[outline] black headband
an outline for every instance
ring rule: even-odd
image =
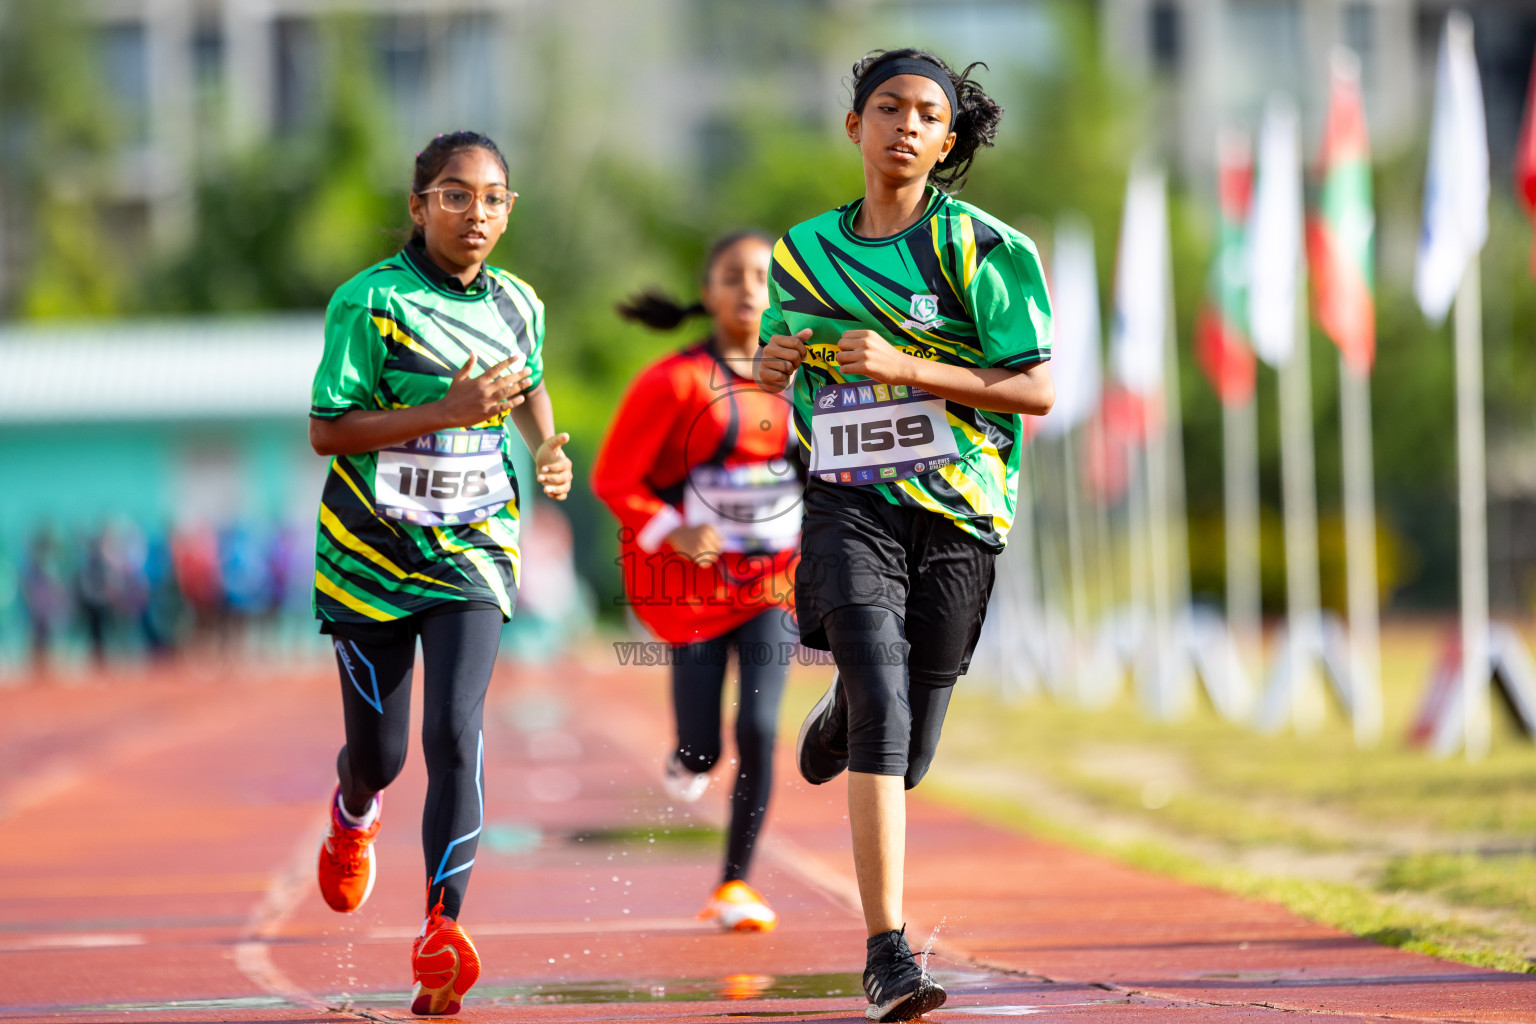
[[[859,83],[855,91],[853,107],[854,111],[861,114],[868,100],[878,86],[893,77],[900,75],[918,75],[932,80],[942,88],[949,102],[951,128],[959,111],[957,93],[948,73],[929,61],[917,58],[896,58],[880,64]]]

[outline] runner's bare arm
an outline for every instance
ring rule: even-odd
[[[1047,363],[1041,362],[1023,369],[967,367],[921,359],[899,351],[876,331],[859,330],[844,333],[839,340],[838,362],[841,369],[887,384],[917,386],[937,396],[981,410],[1030,415],[1046,415],[1054,403],[1054,386]]]
[[[556,500],[564,500],[569,492],[573,476],[571,459],[563,452],[563,445],[569,442],[569,434],[555,432],[552,402],[542,382],[524,395],[527,400],[512,410],[511,417],[534,456],[537,478],[546,495]]]
[[[387,410],[351,410],[336,419],[309,418],[309,441],[318,455],[328,456],[363,453],[401,444],[422,435],[449,428],[474,426],[522,404],[524,386],[530,372],[526,369],[507,374],[513,359],[504,360],[478,376],[470,377],[476,359],[472,357],[453,376],[448,393],[438,401],[408,408]]]

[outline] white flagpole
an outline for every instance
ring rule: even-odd
[[[1063,463],[1063,473],[1071,595],[1072,626],[1076,640],[1081,643],[1088,635],[1089,614],[1082,525],[1080,518],[1080,476],[1075,453],[1074,430],[1062,434],[1060,453]]]
[[[1479,256],[1474,254],[1468,263],[1455,302],[1455,339],[1460,517],[1460,566],[1463,706],[1466,756],[1475,761],[1487,756],[1491,743],[1489,696],[1489,632],[1482,352]]]
[[[1151,697],[1153,714],[1160,719],[1172,719],[1174,698],[1172,620],[1174,593],[1172,567],[1169,464],[1166,411],[1157,430],[1149,431],[1145,450],[1146,472],[1148,547],[1150,566],[1155,658],[1152,668],[1153,690]]]
[[[1380,740],[1383,726],[1380,674],[1379,620],[1369,374],[1352,371],[1341,351],[1339,363],[1340,408],[1345,516],[1349,628],[1352,651],[1352,715],[1357,747],[1372,747]]]
[[[1262,600],[1259,541],[1259,484],[1257,398],[1251,396],[1239,406],[1223,403],[1224,476],[1226,579],[1228,623],[1244,657],[1262,658]]]
[[[1288,642],[1291,648],[1290,718],[1298,732],[1310,732],[1320,726],[1323,709],[1315,667],[1320,634],[1316,494],[1313,440],[1309,342],[1304,266],[1298,270],[1296,340],[1289,358],[1280,368],[1281,449],[1288,606]]]
[[[1165,496],[1170,531],[1170,597],[1173,614],[1180,619],[1184,617],[1190,602],[1190,591],[1185,467],[1183,455],[1181,393],[1179,374],[1178,338],[1173,281],[1171,271],[1167,279],[1164,385],[1166,412],[1164,420],[1166,472]],[[1174,694],[1175,712],[1185,695]],[[1172,267],[1171,238],[1166,266]]]

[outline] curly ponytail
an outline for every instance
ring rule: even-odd
[[[853,65],[853,93],[857,97],[861,81],[889,61],[901,59],[918,59],[933,64],[949,77],[957,95],[957,108],[953,113],[951,129],[956,134],[956,141],[946,159],[930,171],[929,180],[947,192],[957,192],[961,190],[975,154],[980,148],[993,146],[1003,109],[970,75],[977,68],[988,69],[986,64],[979,61],[971,63],[958,73],[940,57],[920,49],[905,48],[895,50],[871,51]]]

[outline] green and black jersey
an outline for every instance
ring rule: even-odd
[[[839,337],[848,330],[873,329],[911,356],[970,367],[1024,368],[1049,358],[1052,320],[1049,297],[1037,251],[1028,237],[980,210],[930,187],[926,216],[910,228],[892,237],[873,239],[856,236],[851,227],[862,200],[794,226],[774,247],[770,284],[770,307],[762,319],[761,339],[811,328],[808,355],[793,384],[794,426],[817,472],[812,425],[818,393],[825,411],[834,399],[827,386],[867,378],[841,373],[835,360]],[[943,406],[958,454],[944,465],[901,479],[850,485],[872,487],[894,504],[923,508],[945,516],[994,549],[1002,549],[1014,515],[1022,440],[1020,415],[982,411],[949,400]],[[885,398],[885,387],[841,389]],[[878,475],[897,475],[890,467]]]
[[[348,280],[334,295],[326,312],[324,352],[313,382],[311,417],[333,419],[351,410],[399,409],[433,402],[445,396],[454,373],[473,355],[478,372],[519,353],[530,369],[529,390],[542,382],[543,307],[532,289],[517,277],[489,266],[467,287],[432,264],[420,246],[415,244]],[[319,510],[314,606],[319,619],[344,622],[389,621],[450,601],[492,602],[511,617],[520,570],[515,472],[509,446],[518,435],[505,429],[507,413],[465,431],[447,431],[412,443],[429,451],[464,451],[466,441],[499,452],[511,488],[510,499],[476,522],[417,523],[383,515],[375,486],[381,452],[339,456],[332,459]]]

